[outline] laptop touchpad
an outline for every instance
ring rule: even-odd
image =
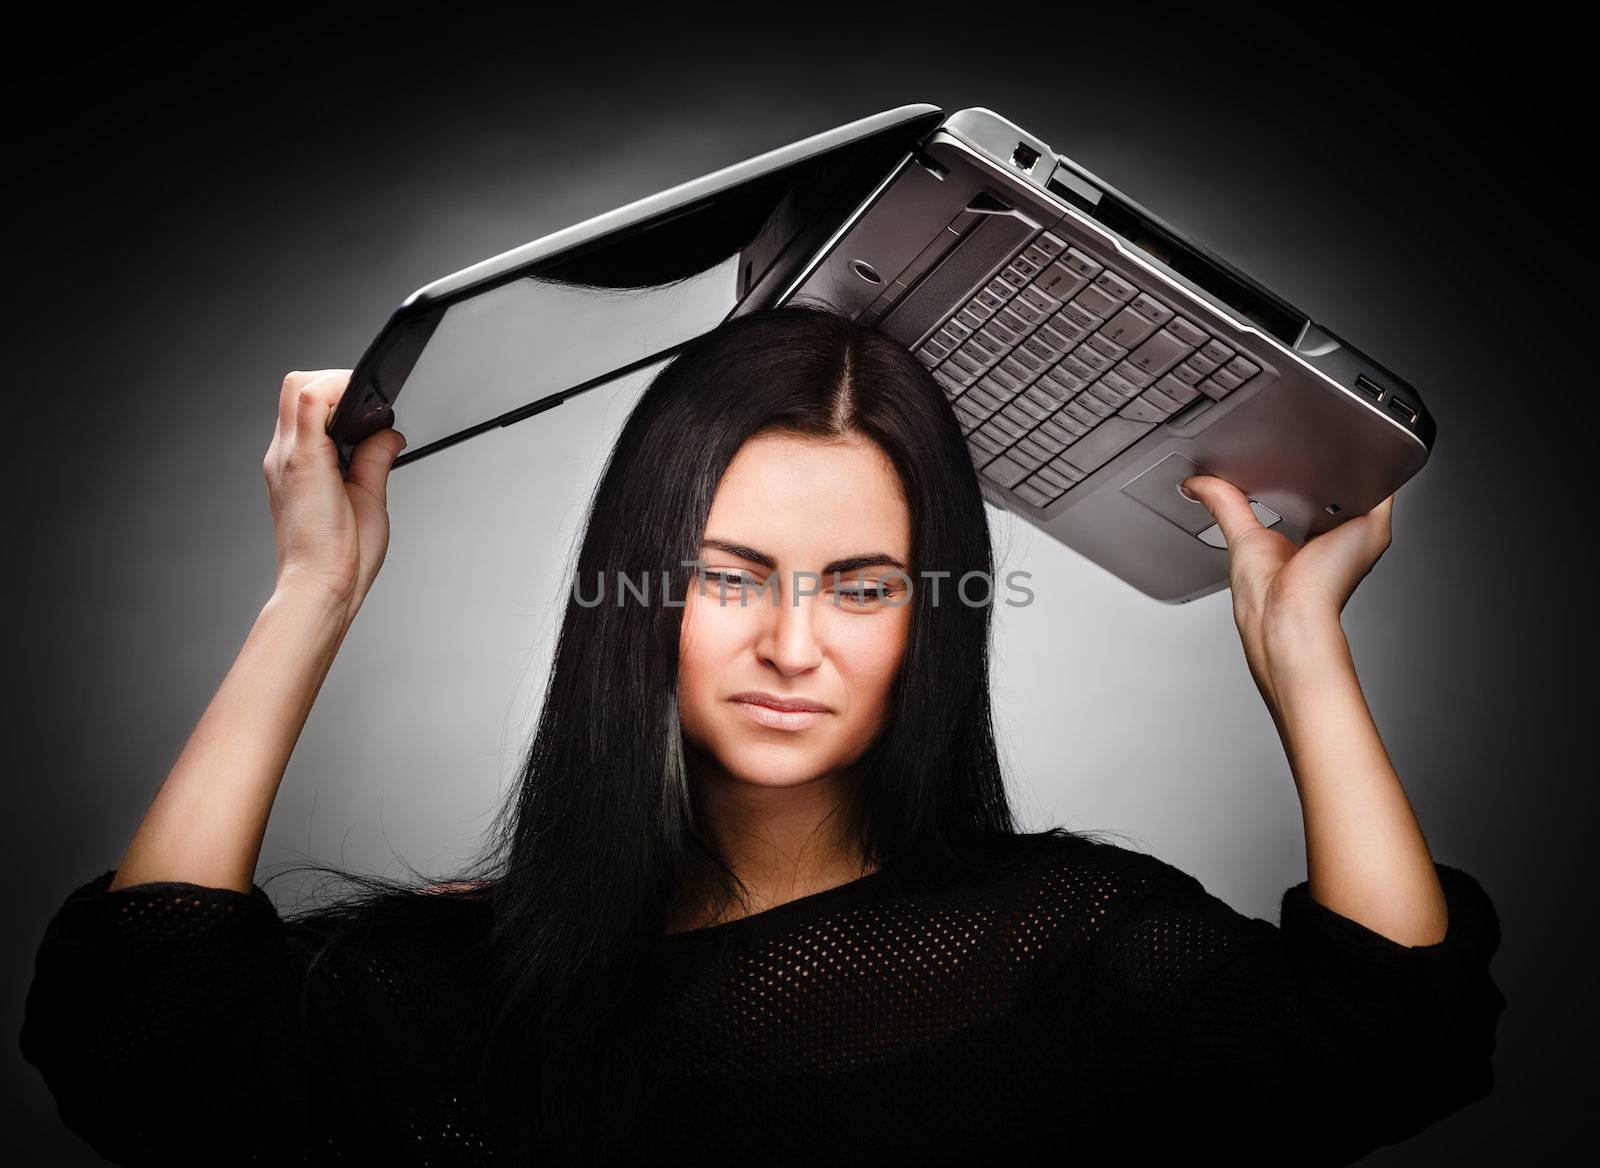
[[[1189,534],[1196,535],[1213,524],[1214,520],[1209,511],[1203,504],[1186,499],[1178,490],[1178,485],[1188,476],[1209,473],[1181,453],[1171,452],[1122,487],[1122,491],[1170,521]]]
[[[1178,452],[1171,452],[1124,485],[1122,491],[1190,534],[1215,547],[1222,548],[1226,546],[1219,527],[1204,504],[1190,500],[1179,492],[1179,484],[1191,475],[1211,473]],[[1261,523],[1270,528],[1282,518],[1271,509],[1252,499],[1249,504]]]

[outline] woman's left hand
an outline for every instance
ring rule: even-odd
[[[1354,517],[1298,546],[1284,534],[1261,525],[1242,490],[1214,475],[1197,475],[1184,480],[1182,487],[1206,506],[1219,525],[1229,551],[1229,570],[1234,613],[1247,652],[1256,660],[1283,635],[1319,625],[1336,624],[1352,592],[1390,545],[1394,495],[1390,495],[1365,515]]]

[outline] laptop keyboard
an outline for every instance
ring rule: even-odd
[[[1203,394],[1219,401],[1260,373],[1260,367],[1157,298],[1048,231],[1029,241],[1000,273],[949,318],[916,352],[950,399],[980,474],[1041,509],[1055,503],[1101,466]]]

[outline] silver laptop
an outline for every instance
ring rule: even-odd
[[[1155,600],[1183,603],[1227,587],[1227,551],[1209,512],[1177,491],[1187,475],[1213,473],[1243,490],[1262,522],[1299,543],[1377,505],[1423,467],[1433,443],[1435,425],[1414,387],[1030,132],[990,110],[916,104],[867,117],[628,204],[433,282],[406,298],[362,357],[328,428],[346,464],[355,441],[391,422],[409,436],[397,467],[539,414],[602,384],[664,364],[690,341],[732,317],[797,300],[825,303],[899,341],[921,360],[952,404],[988,501],[1018,515]]]

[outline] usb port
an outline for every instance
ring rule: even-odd
[[[1358,374],[1356,378],[1356,388],[1370,396],[1374,401],[1381,401],[1385,391],[1383,387],[1370,380],[1364,375]]]
[[[1415,423],[1418,416],[1418,411],[1416,407],[1404,399],[1397,396],[1391,396],[1389,403],[1389,408],[1392,412],[1401,417],[1408,423]]]

